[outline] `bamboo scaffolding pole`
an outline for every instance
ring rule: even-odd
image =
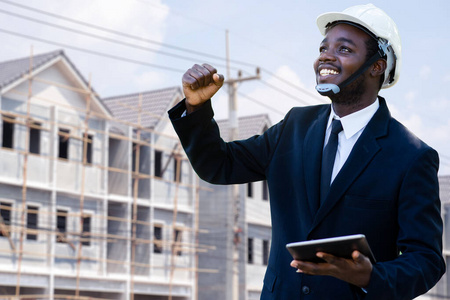
[[[99,164],[92,163],[89,166],[98,168],[102,170],[107,170],[113,172],[125,174],[129,174],[130,172],[124,169],[112,167],[104,167]],[[174,184],[176,181],[166,179],[161,177],[147,174],[139,173],[140,179],[156,179],[163,182]],[[26,152],[29,155],[44,157],[53,160],[59,161],[68,159],[54,158],[48,155],[47,156],[40,154],[31,154],[26,151],[15,149],[10,149],[10,151],[14,151],[18,153],[24,155]],[[154,149],[172,153],[173,149],[157,146],[151,146],[151,144],[147,143],[141,141],[141,145],[149,146]],[[80,140],[84,139],[72,134],[61,134],[59,135]],[[26,123],[15,120],[7,118],[3,115],[3,120],[11,120],[11,123],[21,124],[22,125]],[[180,186],[191,188],[196,188],[196,186],[190,184],[179,182]],[[81,165],[84,163],[79,161],[73,160],[69,160],[73,164]],[[212,192],[213,190],[211,188],[203,187],[199,187],[203,190]],[[135,140],[120,136],[121,139],[129,141],[133,141],[138,142]],[[181,156],[182,161],[188,161],[187,157]],[[170,156],[167,161],[170,162],[171,156]],[[72,126],[74,128],[80,129],[80,127],[76,127]],[[40,128],[36,126],[35,128]],[[94,131],[93,129],[89,131]],[[105,131],[100,131],[103,133]],[[0,109],[0,113],[2,112]],[[108,135],[111,136],[111,134]]]
[[[2,216],[0,216],[0,230],[3,236],[7,237],[11,248],[15,251],[16,249],[11,237],[9,227],[9,225],[6,225]]]
[[[129,262],[122,260],[96,258],[88,256],[81,256],[84,261],[102,262],[111,264],[122,265],[129,264]],[[177,270],[185,270],[196,271],[206,273],[216,273],[219,271],[216,269],[196,268],[192,268],[181,266],[175,266],[174,268]],[[168,267],[165,265],[152,265],[148,263],[140,263],[134,262],[133,264],[140,267],[161,269],[165,269]],[[42,257],[40,258],[52,257],[52,255],[47,253],[39,253],[27,251],[22,251],[23,255],[28,255],[31,257]],[[54,258],[64,259],[71,260],[76,260],[77,257],[66,255],[55,255]],[[16,254],[16,252],[10,250],[4,249],[0,249],[0,253],[7,254]],[[91,274],[87,274],[86,277],[93,275]],[[80,277],[83,277],[83,274],[80,274]],[[68,275],[65,271],[63,274]],[[182,250],[185,251],[185,249]]]
[[[134,300],[134,281],[135,267],[134,263],[135,261],[136,239],[137,203],[139,183],[139,177],[134,177],[135,173],[139,174],[140,158],[140,144],[136,144],[135,155],[135,162],[133,176],[134,181],[133,184],[133,198],[132,233],[131,245],[130,276],[131,277],[130,284],[130,299]],[[138,126],[141,127],[142,100],[142,96],[140,93],[139,97],[138,112]],[[141,132],[138,128],[136,134],[139,141],[141,137]]]
[[[19,252],[19,256],[17,266],[17,275],[16,292],[16,296],[20,296],[20,282],[21,274],[23,243],[25,232],[23,229],[25,228],[25,217],[26,209],[25,211],[27,196],[27,180],[28,162],[29,144],[30,128],[29,126],[31,102],[32,92],[32,77],[30,76],[28,79],[28,91],[26,115],[27,124],[27,128],[25,136],[25,152],[23,156],[23,170],[22,203],[21,224],[23,228],[20,232]],[[31,75],[33,66],[33,48],[31,48],[31,52],[29,62],[29,74]]]
[[[81,215],[79,219],[80,237],[78,243],[77,255],[76,274],[76,287],[75,294],[78,298],[80,291],[79,292],[80,283],[80,273],[82,252],[82,248],[83,242],[81,241],[81,237],[84,233],[84,222],[85,218],[83,215],[85,195],[86,173],[88,137],[89,121],[91,110],[91,103],[92,97],[90,93],[85,95],[87,111],[84,120],[84,134],[82,158],[83,162],[82,167],[81,182],[80,205],[79,212],[80,210]],[[89,78],[88,85],[88,89],[91,93],[91,82],[91,78]]]
[[[43,211],[29,209],[25,209],[25,213],[38,213],[44,215],[59,215],[79,217],[80,216],[89,216],[93,218],[104,219],[112,220],[120,222],[129,223],[134,222],[127,219],[116,217],[106,217],[76,213],[54,213]],[[78,231],[66,231],[65,234],[60,232],[54,228],[41,227],[41,229],[35,229],[25,228],[25,233],[36,234],[66,235],[80,235]],[[168,225],[162,226],[149,222],[141,221],[137,220],[136,223],[137,224],[149,226],[153,225],[157,227],[173,229],[177,229],[181,231],[185,231],[189,232],[192,231],[204,233],[210,232],[206,230],[199,230],[197,231],[188,227],[185,227],[177,225]],[[89,237],[106,238],[126,241],[132,239],[125,236],[119,235],[109,234],[89,233]],[[9,232],[20,232],[22,229],[22,225],[13,225],[5,225],[5,229]],[[148,241],[152,244],[152,240],[137,239],[141,243],[146,243],[142,241]],[[206,248],[213,249],[213,246],[203,245],[199,245]],[[21,209],[9,209],[12,211],[16,211],[21,212]],[[187,245],[193,245],[189,244],[183,243]],[[156,242],[161,240],[155,240]]]
[[[176,228],[185,231],[195,231],[201,233],[209,233],[209,230],[201,229],[196,229],[184,226],[174,225],[163,225],[149,221],[150,222],[140,220],[136,220],[136,224],[148,226],[152,226],[164,228]],[[26,211],[32,213],[44,215],[57,216],[63,216],[74,217],[87,216],[79,212],[54,212],[42,210],[36,210],[27,208]],[[92,218],[103,219],[115,221],[120,222],[133,222],[132,220],[125,218],[118,217],[112,216],[92,215]],[[23,210],[19,209],[13,208],[9,206],[3,205],[0,204],[0,210],[5,210],[13,212],[20,212]],[[46,227],[42,227],[46,233],[50,230],[52,230],[57,233],[58,231],[55,230],[55,228]],[[12,228],[15,226],[13,225],[4,225]],[[0,198],[0,202],[7,199]],[[74,232],[66,232],[69,234],[74,234]],[[44,231],[38,231],[42,233]]]
[[[87,90],[82,88],[77,88],[60,83],[52,81],[47,80],[39,77],[40,76],[35,76],[33,77],[34,81],[51,85],[67,90],[72,91],[76,93],[89,95],[94,96],[97,98],[101,98],[98,94],[93,92],[93,91],[89,86]],[[140,113],[149,116],[162,120],[165,118],[161,116],[150,112],[141,111]],[[133,107],[123,103],[119,102],[118,103],[119,105],[125,108],[127,108],[139,114],[139,110]],[[27,74],[22,77],[27,79],[28,79],[28,77],[32,76]],[[141,93],[139,97],[142,97],[142,93]],[[71,105],[70,108],[74,108]],[[94,113],[95,115],[95,112],[91,112]]]
[[[197,175],[195,178],[197,187],[195,191],[195,218],[194,231],[193,229],[194,235],[194,244],[199,245],[199,206],[200,202],[199,195],[200,190],[199,189],[199,178]],[[198,277],[199,272],[195,272],[195,280],[194,284],[195,288],[194,300],[198,300],[198,289],[199,275]],[[195,255],[195,264],[194,266],[197,270],[199,266],[199,259],[198,252],[196,252]]]
[[[85,113],[86,111],[85,109],[76,107],[61,103],[57,101],[53,100],[40,96],[34,96],[32,100],[40,100],[48,103],[57,105],[60,107],[68,108],[69,109],[74,110],[80,113]],[[97,118],[118,123],[124,125],[132,126],[137,123],[122,120],[92,111],[91,114]],[[163,133],[160,133],[151,128],[146,127],[142,128],[144,132],[153,133],[158,133],[158,135],[164,136],[171,139],[176,140],[178,139],[176,135],[171,135]],[[162,120],[167,123],[167,118],[159,116],[147,112],[143,112],[143,114]],[[19,95],[25,96],[26,94],[20,91],[14,89],[9,92]],[[128,109],[130,106],[119,101],[118,102],[119,105]],[[59,83],[54,83],[53,86],[59,87]]]
[[[130,174],[130,172],[126,170],[118,168],[112,167],[104,167],[100,165],[96,164],[89,164],[90,167],[95,167],[99,169],[106,170],[112,172],[124,174]],[[170,184],[174,184],[174,181],[163,178],[160,177],[142,173],[138,175],[140,179],[154,179],[159,181],[162,182]],[[195,188],[195,185],[190,184],[186,183],[179,183],[180,186],[188,188]],[[198,187],[202,190],[211,192],[214,190],[213,189],[206,187]],[[24,154],[26,151],[12,149],[9,151],[13,151],[19,154]],[[77,165],[82,165],[82,162],[78,162],[76,161],[70,160],[70,163]],[[67,160],[65,159],[57,158],[55,159],[48,156],[48,159],[59,161],[63,160]],[[38,156],[42,157],[42,155],[34,154],[29,153],[29,155]],[[4,150],[6,149],[1,149]]]
[[[11,300],[24,299],[24,300],[28,299],[32,300],[45,298],[50,299],[52,295],[48,294],[30,294],[26,295],[18,295],[20,296],[12,295],[0,295],[0,299],[3,300]],[[70,300],[74,299],[79,300],[109,300],[111,299],[89,296],[76,296],[64,294],[54,294],[53,297],[59,300],[63,299]]]
[[[168,300],[172,300],[173,280],[175,269],[175,259],[178,249],[178,245],[181,238],[181,234],[176,235],[174,230],[172,230],[173,240],[171,260],[170,267],[169,290]],[[176,167],[175,176],[176,186],[174,198],[173,218],[172,223],[174,227],[177,221],[178,207],[178,198],[179,184],[181,177],[181,160],[178,159],[178,155],[171,156],[176,160]],[[176,150],[174,147],[174,151]]]
[[[7,115],[24,118],[24,116],[20,114],[13,113],[6,111],[0,110],[3,120],[6,120],[12,123],[24,125],[29,124],[29,122],[21,122],[4,116]],[[156,134],[160,136],[164,136],[169,138],[178,140],[178,138],[173,136],[161,133],[141,126],[134,123],[127,122],[121,121],[126,125],[136,127],[136,126],[141,130],[149,132]],[[153,145],[137,139],[131,139],[133,142],[138,143],[157,150],[161,150],[166,152],[173,153],[173,149],[170,149],[159,146]],[[128,173],[128,171],[122,169],[110,167],[106,168],[100,165],[93,164],[91,165],[101,169],[106,169],[109,171],[124,173]],[[157,176],[153,176],[146,174],[139,174],[144,178],[157,179],[169,183],[174,183],[174,181],[165,179]],[[112,133],[108,133],[108,136],[124,140],[131,140],[129,138],[125,137]],[[81,140],[85,138],[70,134],[59,134],[61,135],[70,138]],[[54,122],[45,120],[41,120],[34,118],[41,123],[46,123],[59,126],[60,122]],[[67,124],[64,124],[64,127],[81,131],[81,127]],[[102,134],[106,134],[105,131],[98,130],[90,128],[90,131]],[[189,187],[194,187],[188,184],[180,183],[182,186]],[[33,128],[39,129],[44,127],[40,126],[37,126],[33,125]],[[70,160],[72,164],[73,163],[82,164],[81,162]],[[15,150],[22,154],[24,154],[26,151]],[[47,157],[50,159],[61,160],[61,158],[57,158]],[[187,161],[187,157],[183,156],[182,157],[183,160]],[[201,187],[203,188],[212,191],[212,189]],[[62,105],[60,103],[55,101],[58,105]],[[68,106],[66,107],[73,108],[72,106]],[[166,161],[170,161],[171,157],[170,158]],[[42,155],[35,155],[38,156],[44,156]]]
[[[90,234],[88,238],[84,238],[80,237],[76,239],[70,239],[65,237],[65,235],[59,232],[53,232],[31,229],[25,229],[25,234],[36,234],[43,233],[53,235],[60,237],[60,241],[63,243],[67,243],[74,251],[76,248],[72,242],[72,240],[76,242],[80,240],[83,242],[88,241],[92,241],[105,240],[110,243],[123,241],[121,242],[131,241],[132,238],[121,236],[114,236],[109,233],[107,239],[101,238],[94,238],[102,234]],[[211,250],[216,250],[216,246],[203,245],[199,245],[192,243],[187,243],[183,242],[178,245],[183,248],[184,251],[197,252],[205,252]],[[136,237],[136,244],[153,244],[159,246],[172,246],[173,242],[172,240],[160,240],[138,239]],[[20,232],[22,229],[18,226],[18,230],[11,230],[11,232]],[[18,253],[14,249],[9,252],[12,253]],[[78,236],[78,231],[77,234],[70,234]]]
[[[2,119],[11,123],[27,126],[27,116],[23,114],[18,113],[14,113],[0,109],[0,113],[2,114]],[[169,152],[173,150],[165,148],[158,145],[154,145],[144,140],[140,140],[126,137],[122,135],[112,132],[108,132],[108,136],[118,139],[135,142],[147,147],[152,148],[158,150],[163,150]],[[173,140],[177,140],[175,136],[159,132],[154,130],[150,128],[140,126],[139,129],[135,123],[123,121],[116,119],[119,124],[119,122],[123,125],[129,126],[142,131],[164,137]],[[81,130],[83,127],[64,123],[43,119],[36,117],[30,118],[35,121],[38,121],[47,125],[60,125],[63,127],[76,130]],[[68,134],[60,134],[74,139],[83,140],[83,137],[77,136],[78,135]],[[106,135],[105,131],[93,128],[90,128],[90,131],[101,134]],[[30,125],[33,128],[49,131],[50,129],[42,126]],[[108,121],[113,121],[109,118],[98,118],[100,119],[104,119]],[[14,119],[16,118],[25,119],[25,121],[21,121]]]

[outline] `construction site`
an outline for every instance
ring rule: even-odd
[[[150,0],[118,1],[21,1],[0,0],[2,46],[0,63],[0,300],[89,300],[258,300],[263,291],[284,283],[282,276],[272,276],[271,268],[278,251],[273,251],[269,268],[272,240],[271,208],[268,184],[265,180],[237,185],[212,185],[200,179],[192,168],[166,112],[184,98],[180,77],[191,64],[211,63],[225,79],[223,89],[213,97],[215,118],[223,141],[240,140],[259,135],[284,118],[292,107],[330,103],[328,98],[319,96],[314,89],[317,82],[311,63],[317,58],[319,45],[323,39],[317,30],[317,17],[324,13],[324,7],[340,12],[342,4],[333,1],[313,2],[200,2]],[[378,0],[399,22],[405,54],[400,88],[388,89],[386,99],[393,116],[439,152],[439,191],[443,224],[443,254],[448,270],[436,285],[415,300],[450,299],[450,158],[448,154],[448,93],[434,87],[450,82],[445,63],[435,60],[434,50],[448,40],[444,23],[447,3],[436,3],[427,11],[421,6]],[[309,288],[304,292],[306,298],[315,296]],[[412,63],[411,57],[423,58]]]
[[[220,199],[227,199],[236,191],[227,187],[215,187],[200,181],[193,171],[167,117],[166,111],[183,98],[181,89],[177,87],[130,95],[102,99],[61,50],[0,63],[1,106],[0,191],[0,299],[212,299],[210,295],[219,295],[214,299],[231,299],[237,292],[242,299],[258,299],[270,245],[270,223],[267,185],[261,182],[238,187],[241,218],[237,231],[233,211],[237,208]],[[262,132],[270,125],[267,116],[256,116],[240,123],[242,135],[251,135]],[[201,206],[206,218],[199,218],[201,198],[209,204]],[[233,282],[236,278],[240,285],[232,292]],[[246,216],[246,205],[250,205],[253,213]],[[237,259],[232,247],[238,247],[240,253]],[[219,256],[225,263],[217,264]],[[225,212],[217,217],[217,210]],[[226,122],[222,122],[221,128],[226,128]]]

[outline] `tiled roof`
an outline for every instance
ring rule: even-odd
[[[30,57],[0,62],[0,88],[2,88],[18,79],[27,74],[30,70]],[[64,53],[62,50],[53,51],[53,52],[32,56],[32,68],[33,70],[39,67],[60,55],[64,55]]]
[[[258,115],[248,116],[242,117],[238,119],[238,139],[246,139],[254,135],[258,135],[263,133],[267,128],[271,126],[270,120],[267,114],[260,114]],[[230,141],[230,132],[229,123],[227,119],[225,120],[218,120],[217,123],[219,127],[221,133],[221,137],[226,141]]]
[[[182,96],[181,88],[177,87],[172,87],[163,89],[151,91],[120,96],[110,97],[102,99],[103,103],[109,108],[115,118],[134,124],[138,124],[138,110],[140,97],[142,97],[142,103],[141,126],[148,128],[154,128],[158,123],[166,114],[167,110],[174,104],[174,101],[181,100],[181,94]]]
[[[440,198],[442,203],[450,203],[450,175],[445,175],[447,176],[439,176],[440,194]]]
[[[12,60],[0,62],[0,90],[13,82],[21,79],[22,77],[30,72],[30,57],[28,57]],[[86,86],[90,86],[90,85],[75,66],[65,54],[63,50],[54,51],[37,55],[33,55],[31,60],[32,64],[32,72],[55,59],[59,57],[63,58],[65,62],[69,65],[71,69]],[[102,108],[106,110],[108,109],[100,102],[95,102],[104,107]],[[92,93],[97,94],[92,87],[91,87]]]

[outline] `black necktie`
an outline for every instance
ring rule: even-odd
[[[322,164],[321,173],[320,196],[320,203],[322,204],[327,196],[330,188],[332,172],[333,171],[334,163],[338,145],[338,134],[343,130],[342,125],[339,120],[333,119],[331,133],[327,143],[323,151]]]

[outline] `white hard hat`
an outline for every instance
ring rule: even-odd
[[[393,86],[398,80],[400,74],[401,64],[401,41],[397,26],[391,18],[382,10],[371,4],[359,5],[350,7],[341,12],[331,12],[320,15],[317,19],[317,24],[322,35],[325,35],[328,27],[332,23],[341,21],[354,23],[365,28],[377,38],[380,47],[384,50],[387,55],[387,67],[382,88],[387,88]]]

